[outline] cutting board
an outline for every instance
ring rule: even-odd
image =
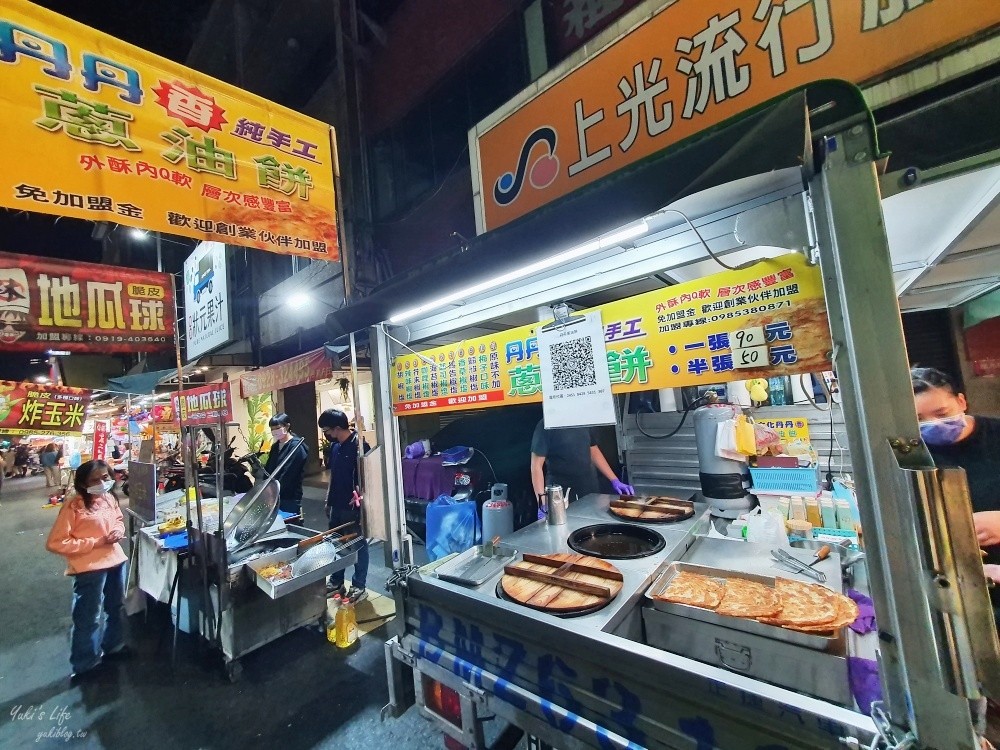
[[[620,496],[618,500],[613,500],[609,505],[609,510],[612,514],[621,518],[645,522],[660,523],[667,523],[681,521],[693,517],[694,513],[694,504],[690,501],[669,497]]]
[[[621,572],[613,565],[601,559],[574,553],[558,553],[547,555],[529,555],[515,564],[506,566],[501,585],[505,594],[513,600],[533,608],[555,613],[568,613],[602,606],[612,600],[621,591],[623,579]],[[533,572],[565,581],[576,582],[606,590],[607,596],[575,590],[559,583],[535,580],[529,577]],[[539,559],[546,560],[547,564],[531,561]],[[571,570],[567,564],[574,565]]]

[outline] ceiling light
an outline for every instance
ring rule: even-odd
[[[149,236],[147,231],[139,228],[132,228],[129,233],[131,238],[135,240],[145,241]]]
[[[41,375],[34,378],[37,383],[43,384],[48,383],[50,382],[50,378],[47,376]]]
[[[297,310],[302,308],[309,304],[312,300],[311,295],[301,292],[291,294],[286,301],[286,306],[293,310]]]
[[[67,350],[49,350],[45,353],[50,356],[70,356],[71,352]]]
[[[389,319],[390,323],[397,324],[413,318],[423,313],[458,301],[571,261],[598,250],[609,248],[649,232],[647,223],[643,220],[636,224],[622,229],[608,235],[587,242],[563,252],[520,268],[429,302],[393,315]]]

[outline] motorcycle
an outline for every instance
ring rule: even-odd
[[[235,459],[234,435],[223,454],[223,491],[241,494],[249,491],[253,485],[252,476],[257,476],[258,469],[263,470],[259,458],[263,453],[253,452]],[[201,488],[203,497],[214,497],[216,493],[216,455],[214,439],[210,434],[213,444],[213,449],[201,452],[207,459],[204,465],[197,469],[197,480]],[[184,488],[186,480],[183,463],[177,461],[161,470],[160,475],[165,478],[163,485],[163,492]]]

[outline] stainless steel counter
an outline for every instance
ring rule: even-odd
[[[695,504],[695,516],[679,523],[659,524],[637,524],[655,531],[664,537],[666,545],[660,552],[646,557],[630,560],[607,560],[622,572],[624,579],[621,592],[609,605],[594,613],[566,619],[575,631],[582,628],[602,632],[611,632],[635,609],[646,589],[664,563],[679,558],[694,541],[696,532],[706,533],[708,504]],[[574,552],[567,543],[568,536],[577,529],[600,523],[626,522],[608,512],[609,503],[618,496],[591,494],[569,505],[567,523],[559,526],[550,526],[544,519],[504,537],[503,541],[521,552],[548,554]],[[500,600],[496,595],[496,588],[503,572],[499,572],[479,587],[469,588],[439,580],[440,585],[467,592],[476,598],[484,598],[510,608],[526,609],[521,605]]]
[[[664,684],[684,683],[684,697],[699,691],[740,701],[752,699],[777,716],[794,709],[804,729],[823,736],[824,727],[835,721],[857,737],[871,739],[873,726],[869,718],[839,705],[709,663],[649,645],[644,638],[642,617],[644,592],[667,563],[683,558],[702,535],[707,534],[710,521],[706,504],[696,504],[695,517],[675,524],[635,524],[654,529],[664,537],[667,545],[657,554],[634,560],[610,560],[624,574],[623,588],[614,601],[596,613],[564,619],[496,597],[501,571],[474,589],[439,579],[430,570],[410,576],[406,599],[412,602],[404,619],[403,648],[438,665],[454,657],[456,674],[466,675],[473,666],[543,693],[554,685],[553,666],[572,664],[572,678],[558,683],[560,700],[590,700],[589,677],[602,686],[610,674],[641,698],[651,717],[678,709],[664,699],[671,691]],[[573,530],[596,523],[616,521],[606,510],[614,495],[589,495],[569,506],[567,525],[552,528],[541,520],[504,538],[504,543],[518,550],[546,554],[571,551],[565,540]],[[744,551],[749,549],[738,542],[722,542]],[[827,746],[833,747],[838,742],[834,735]],[[510,672],[512,660],[521,666]],[[655,734],[658,730],[651,725],[646,729]]]

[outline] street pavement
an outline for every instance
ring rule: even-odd
[[[180,633],[175,663],[171,665],[169,616],[162,604],[129,619],[129,639],[136,652],[134,659],[116,664],[96,682],[72,687],[69,680],[70,579],[63,575],[64,560],[45,551],[44,542],[58,510],[44,507],[48,494],[41,476],[5,481],[0,506],[0,746],[6,750],[31,747],[114,748],[136,747],[210,749],[280,747],[286,750],[313,748],[441,748],[443,736],[413,708],[401,718],[380,723],[379,710],[388,701],[383,644],[389,633],[385,625],[362,638],[359,648],[345,655],[315,629],[298,630],[243,657],[243,676],[233,685],[223,678],[219,655],[206,650],[197,638]],[[323,491],[306,486],[305,525],[321,529]],[[387,575],[380,547],[373,547],[369,587],[380,592]]]

